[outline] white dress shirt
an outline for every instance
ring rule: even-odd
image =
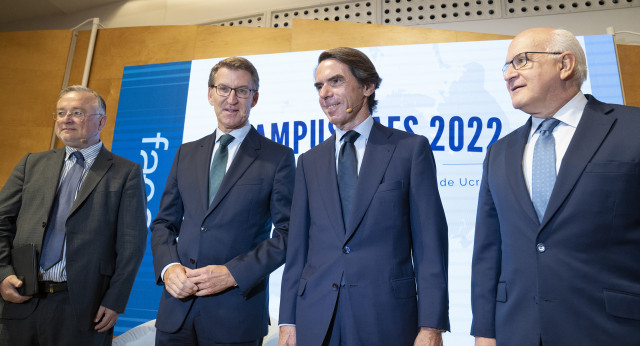
[[[556,172],[559,172],[562,160],[566,152],[580,120],[585,107],[587,103],[587,99],[582,92],[578,92],[572,99],[552,116],[561,122],[556,126],[552,132],[555,140],[556,162]],[[546,119],[540,118],[532,117],[532,124],[528,142],[525,147],[523,159],[523,171],[528,191],[531,197],[532,193],[532,163],[535,144],[539,137],[538,126]]]

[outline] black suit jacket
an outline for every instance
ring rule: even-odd
[[[472,270],[473,336],[496,337],[499,345],[537,346],[542,338],[543,345],[640,345],[640,169],[640,109],[603,103],[588,95],[588,102],[562,162],[544,218],[539,222],[527,190],[522,168],[523,154],[531,126],[531,120],[491,146],[486,156],[478,206]]]
[[[86,176],[75,200],[66,223],[67,229],[66,273],[71,304],[79,323],[84,329],[93,329],[93,321],[100,305],[120,313],[124,312],[126,304],[146,247],[146,194],[140,165],[118,156],[102,148]],[[65,148],[59,148],[50,151],[26,155],[17,165],[0,193],[0,281],[15,273],[11,264],[10,251],[12,247],[32,243],[40,250],[53,206],[65,156]],[[2,301],[1,318],[24,318],[33,312],[39,301],[34,298],[24,303],[16,304]]]
[[[268,319],[268,275],[284,263],[295,168],[293,151],[289,148],[271,141],[261,135],[252,127],[239,148],[211,205],[208,204],[208,187],[210,163],[216,137],[214,133],[199,140],[181,145],[175,157],[162,198],[159,212],[151,226],[151,239],[157,283],[162,284],[161,272],[167,264],[177,262],[192,269],[213,265],[226,265],[239,286],[210,296],[177,300],[164,289],[159,308],[156,325],[160,331],[173,332],[179,329],[195,299],[201,300],[203,318],[209,320],[221,342],[235,342],[261,338],[267,334]],[[276,226],[271,237],[272,225]]]

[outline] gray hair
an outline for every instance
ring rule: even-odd
[[[252,80],[252,88],[258,91],[259,87],[259,78],[258,73],[254,65],[250,61],[245,58],[241,57],[229,57],[219,62],[211,69],[208,81],[208,87],[215,87],[215,77],[217,73],[220,68],[226,68],[230,70],[239,71],[244,71],[248,72],[251,76]]]
[[[95,97],[96,101],[96,105],[100,114],[105,115],[106,113],[106,104],[103,98],[96,92],[89,88],[79,85],[73,85],[65,88],[60,92],[59,96],[58,101],[65,95],[71,92],[86,93],[91,93]]]
[[[572,52],[576,58],[575,74],[572,79],[580,88],[587,77],[587,66],[585,53],[580,44],[573,34],[567,30],[561,29],[557,29],[553,31],[547,47],[548,52]]]

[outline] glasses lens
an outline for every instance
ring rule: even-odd
[[[527,64],[527,60],[526,53],[520,53],[514,57],[513,63],[516,70],[521,68],[525,65]]]
[[[230,88],[226,86],[220,85],[221,86],[217,86],[216,89],[218,93],[218,95],[223,96],[227,96],[230,94],[231,88]]]
[[[245,98],[249,96],[250,90],[247,88],[237,88],[239,89],[235,89],[236,95],[241,98]]]

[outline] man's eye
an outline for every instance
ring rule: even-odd
[[[230,88],[229,87],[221,86],[222,87],[218,87],[218,88],[221,92],[226,93],[230,91]]]
[[[84,114],[83,112],[79,111],[74,111],[73,114],[74,116],[79,117],[83,116]]]

